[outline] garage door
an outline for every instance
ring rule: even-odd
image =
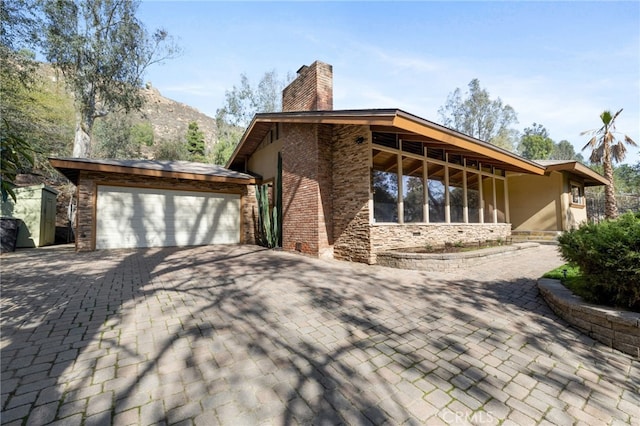
[[[187,191],[163,190],[142,188],[99,186],[97,197],[96,249],[224,244],[240,243],[240,196],[235,194],[227,194]]]

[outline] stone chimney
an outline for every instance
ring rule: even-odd
[[[331,65],[318,61],[316,61],[309,66],[303,65],[297,72],[298,76],[292,83],[283,90],[283,97],[282,104],[283,112],[300,111],[314,111],[333,110],[333,74]]]

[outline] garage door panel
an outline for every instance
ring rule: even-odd
[[[234,244],[240,242],[240,196],[236,194],[227,194],[135,188],[100,186],[98,190],[96,236],[96,248],[119,248],[173,246],[218,244]]]

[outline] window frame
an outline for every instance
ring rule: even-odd
[[[445,224],[497,224],[510,222],[509,213],[507,175],[506,171],[474,160],[469,161],[467,166],[467,158],[463,155],[457,154],[458,163],[449,163],[449,153],[442,149],[443,160],[430,157],[429,145],[425,143],[422,155],[403,150],[403,142],[409,143],[413,145],[417,142],[410,140],[404,141],[395,134],[397,148],[386,145],[375,144],[374,132],[371,138],[372,142],[369,146],[371,192],[370,203],[370,223],[377,225],[391,224],[396,225]],[[396,222],[376,222],[374,215],[373,176],[375,168],[373,154],[375,149],[396,156],[396,173],[398,184],[396,196],[398,217]],[[404,206],[403,183],[405,176],[413,176],[404,174],[403,161],[404,157],[422,161],[423,177],[423,221],[409,222],[404,222]],[[444,167],[444,178],[442,182],[444,187],[445,203],[444,222],[432,222],[430,217],[429,188],[429,163]],[[462,173],[462,184],[463,194],[462,217],[463,222],[451,222],[450,174],[452,170]],[[478,218],[474,221],[469,221],[469,197],[467,181],[468,175],[473,173],[477,175],[478,185],[478,206],[477,210]],[[491,179],[492,190],[490,195],[492,200],[485,200],[482,182],[486,178]],[[484,203],[489,201],[494,207],[489,221],[485,220]],[[500,185],[503,187],[503,200],[498,204],[496,189],[497,180],[501,181]],[[502,216],[505,221],[499,222],[497,206],[503,206]],[[387,140],[391,135],[385,135]]]

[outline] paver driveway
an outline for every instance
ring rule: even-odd
[[[456,273],[427,273],[320,260],[248,246],[231,246],[75,253],[69,248],[28,250],[2,256],[2,424],[230,424],[492,424],[640,424],[640,370],[638,361],[609,349],[574,331],[550,312],[536,291],[535,278],[561,263],[553,246],[542,246],[519,257]]]

